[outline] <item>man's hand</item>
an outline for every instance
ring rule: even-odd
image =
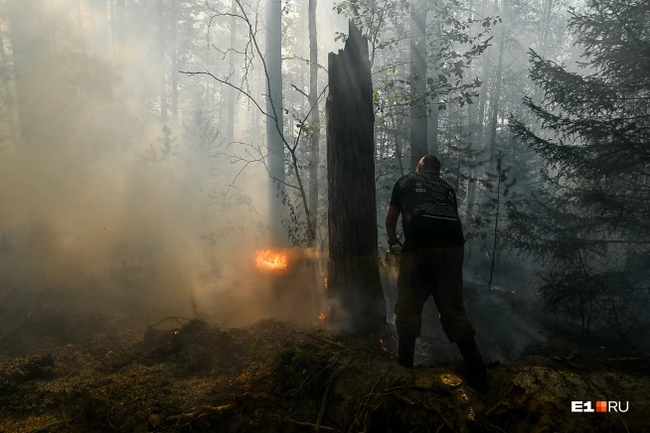
[[[397,255],[401,254],[402,247],[403,247],[402,243],[396,235],[391,236],[390,234],[388,237],[389,249],[392,254]]]
[[[398,243],[390,245],[389,249],[392,255],[400,255],[402,251],[402,243],[398,241]]]
[[[390,235],[389,233],[388,238],[388,242],[390,247],[392,247],[396,245],[402,246],[402,244],[399,239],[396,235]]]

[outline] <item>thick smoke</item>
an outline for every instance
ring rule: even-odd
[[[23,299],[27,311],[47,302],[85,307],[120,308],[153,321],[165,315],[200,315],[231,326],[249,323],[267,315],[260,300],[266,289],[264,279],[258,278],[252,259],[254,250],[264,244],[264,220],[265,176],[243,176],[224,198],[225,191],[239,169],[200,148],[186,132],[182,122],[171,123],[165,133],[156,112],[147,117],[146,106],[155,111],[157,66],[154,23],[142,23],[125,42],[112,41],[108,50],[105,33],[95,35],[79,11],[79,2],[59,0],[31,13],[28,19],[55,24],[56,34],[45,35],[46,26],[25,26],[15,31],[26,14],[10,15],[14,60],[18,73],[15,94],[20,107],[13,128],[1,130],[3,142],[8,144],[0,154],[0,293],[6,306]],[[191,101],[187,101],[183,111],[186,123],[195,115]],[[39,42],[30,53],[19,42],[37,37]],[[225,146],[218,139],[213,146]]]

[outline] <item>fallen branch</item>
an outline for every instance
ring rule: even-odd
[[[438,415],[445,425],[453,431],[457,431],[453,426],[453,425],[441,412],[441,411],[434,407],[427,407],[421,407],[427,411],[431,411],[434,412]],[[399,394],[395,394],[395,398],[400,401],[412,407],[416,407],[417,403]]]
[[[331,385],[336,378],[341,375],[343,371],[347,368],[352,360],[352,357],[349,357],[346,361],[337,371],[332,374],[328,380],[327,384],[322,400],[316,425],[317,430],[323,417],[326,405],[327,398],[329,391]]]
[[[354,427],[360,419],[362,415],[362,409],[366,406],[370,406],[368,402],[369,402],[377,386],[381,382],[382,377],[380,376],[376,381],[372,388],[371,387],[370,393],[365,396],[362,400],[355,415],[355,418],[348,430],[348,433],[351,433]],[[375,410],[382,405],[378,405],[380,406],[375,406]],[[367,431],[367,425],[363,432]],[[365,411],[365,415],[367,416],[368,411]]]
[[[152,329],[161,324],[165,322],[170,320],[174,320],[183,328],[186,324],[185,325],[180,322],[180,320],[184,320],[188,321],[188,323],[192,321],[192,319],[181,317],[170,316],[163,319],[156,323],[149,326],[148,329]]]
[[[282,421],[301,426],[315,428],[318,432],[319,430],[330,431],[335,431],[335,429],[330,427],[315,424],[308,422],[298,421],[288,418],[283,418],[279,416],[274,416],[277,418],[281,420]]]
[[[342,344],[329,339],[312,334],[300,331],[297,331],[296,333],[307,336],[312,338],[329,344],[334,345],[340,348],[349,352],[353,352],[352,351],[351,349],[344,346]]]
[[[176,415],[167,418],[167,421],[170,422],[176,421],[177,425],[181,420],[186,419],[195,419],[200,418],[211,415],[219,414],[227,410],[234,408],[235,404],[228,404],[220,406],[203,406],[194,412]]]
[[[298,395],[303,388],[304,387],[308,385],[319,377],[326,371],[333,367],[339,360],[338,356],[333,362],[329,364],[315,375],[310,377],[307,377],[296,390],[291,393],[294,396]]]
[[[627,425],[624,420],[620,413],[619,414],[617,410],[617,414],[623,424],[623,425],[625,429],[626,433],[628,433],[630,432],[627,426]]]
[[[51,429],[59,426],[65,422],[63,421],[57,421],[35,428],[30,431],[30,433],[40,433],[45,432]]]
[[[503,429],[493,424],[488,421],[483,417],[478,417],[477,415],[477,420],[481,425],[482,423],[482,431],[488,431],[500,433],[504,433],[507,432]]]

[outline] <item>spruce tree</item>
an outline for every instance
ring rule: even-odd
[[[542,274],[542,298],[548,307],[580,321],[585,332],[596,325],[616,332],[622,340],[631,343],[631,335],[647,328],[650,291],[650,130],[650,4],[646,0],[591,0],[583,13],[573,11],[569,24],[584,52],[578,73],[543,58],[534,51],[530,51],[531,77],[546,95],[540,103],[526,97],[524,103],[538,121],[538,125],[526,125],[515,118],[511,119],[513,133],[546,161],[542,172],[543,186],[529,196],[523,207],[512,209],[511,222],[518,247],[524,252],[533,255],[551,270]]]

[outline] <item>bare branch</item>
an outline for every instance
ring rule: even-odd
[[[316,108],[323,96],[328,87],[328,85],[326,85],[318,97],[316,103],[312,105],[307,113],[301,122],[301,124],[305,124],[304,123],[309,117],[314,109],[315,108]],[[292,149],[291,148],[292,153],[292,155],[295,151],[299,142],[300,137],[302,132],[302,128],[300,128]]]
[[[304,91],[299,88],[294,84],[291,84],[291,87],[295,89],[297,91],[304,96],[308,98],[309,97]]]
[[[262,108],[252,95],[250,93],[226,80],[219,78],[210,72],[208,71],[179,71],[179,73],[185,75],[190,76],[194,76],[201,75],[208,76],[218,82],[234,89],[238,91],[247,97],[256,107],[262,114],[268,117],[273,117],[265,111]]]
[[[296,55],[292,55],[290,56],[286,56],[282,57],[282,61],[289,60],[295,60],[299,61],[304,62],[309,65],[313,64],[312,63],[311,60],[308,59],[301,56]],[[323,65],[319,63],[316,63],[316,66],[320,69],[322,69],[325,73],[329,73],[328,72],[327,68]]]

